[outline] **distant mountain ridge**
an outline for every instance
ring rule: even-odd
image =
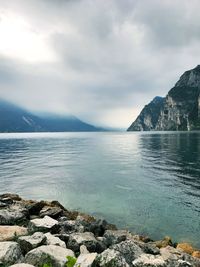
[[[101,131],[102,129],[86,123],[73,116],[62,116],[54,114],[48,114],[44,115],[34,114],[18,106],[3,100],[0,100],[0,132],[57,132],[80,131]]]
[[[157,97],[147,105],[143,109],[139,115],[136,119],[131,125],[128,129],[128,131],[149,131],[154,130],[159,131],[182,130],[200,130],[200,64],[195,68],[185,72],[180,78],[173,88],[170,90],[165,98]]]

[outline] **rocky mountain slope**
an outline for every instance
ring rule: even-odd
[[[73,116],[59,116],[54,114],[42,115],[38,114],[36,115],[8,102],[1,100],[0,103],[0,132],[55,132],[78,131],[99,131],[100,129],[93,126],[84,122]]]
[[[200,130],[200,64],[197,67],[184,73],[174,87],[170,90],[165,98],[156,97],[154,100],[144,107],[141,113],[128,129],[128,131],[145,131],[156,130],[160,131],[175,130]]]

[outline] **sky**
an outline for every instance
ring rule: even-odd
[[[45,111],[66,114],[72,114],[87,122],[100,126],[128,128],[144,106],[156,96],[165,96],[179,78],[183,72],[200,64],[200,0],[55,0],[0,0],[0,97],[34,111]]]

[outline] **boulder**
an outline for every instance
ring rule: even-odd
[[[177,249],[181,249],[182,250],[186,253],[191,254],[194,252],[194,248],[188,243],[180,243],[177,245]]]
[[[44,206],[40,211],[39,215],[41,216],[39,217],[49,216],[55,219],[59,218],[61,215],[62,217],[63,211],[60,207],[54,207]]]
[[[39,231],[44,232],[48,232],[57,228],[58,224],[58,221],[48,216],[46,216],[43,218],[34,219],[29,222],[29,227],[28,225],[29,231],[34,232]]]
[[[76,220],[66,220],[59,222],[60,229],[60,233],[63,234],[70,234],[76,232],[83,233],[85,230],[84,226],[78,221]]]
[[[136,267],[165,267],[170,266],[169,264],[168,266],[162,257],[158,255],[142,254],[139,258],[135,259],[132,263],[133,266]]]
[[[41,246],[37,248],[32,250],[26,254],[25,258],[25,262],[33,265],[37,267],[39,267],[46,263],[47,265],[48,263],[50,264],[54,267],[64,267],[66,262],[67,262],[67,258],[65,257],[69,256],[73,257],[75,256],[73,251],[72,250],[53,245],[49,245],[45,246]]]
[[[27,210],[21,207],[20,205],[15,204],[10,206],[8,207],[10,208],[0,209],[0,225],[12,225],[21,223],[26,220],[28,215]]]
[[[33,235],[29,236],[23,236],[18,238],[18,242],[20,245],[21,249],[25,254],[31,250],[40,246],[46,243],[46,237],[43,233],[39,232],[35,232]]]
[[[37,202],[39,201],[27,200],[29,201],[25,201],[25,206],[28,211],[30,215],[39,215],[39,214],[42,209],[46,204],[46,202],[45,201],[41,201]]]
[[[8,241],[6,242],[0,242],[0,266],[7,266],[11,265],[15,263],[21,262],[23,259],[23,257],[19,244],[15,242]]]
[[[131,240],[125,240],[127,241],[123,241],[120,243],[116,244],[111,247],[111,249],[115,249],[114,250],[119,252],[125,259],[128,264],[131,264],[133,260],[134,260],[140,256],[143,252],[141,248]]]
[[[79,251],[81,245],[85,245],[90,252],[95,252],[97,247],[98,242],[94,236],[94,234],[89,232],[86,232],[82,233],[74,233],[70,235],[69,240],[67,246],[68,247],[74,251],[77,252]]]
[[[95,262],[96,256],[97,258],[97,253],[90,253],[86,254],[82,254],[78,256],[80,257],[78,257],[75,265],[73,266],[76,267],[92,267],[94,262]]]
[[[159,241],[151,242],[153,243],[159,248],[163,248],[168,246],[172,246],[173,244],[171,238],[172,237],[167,236],[165,237],[164,238],[164,239]]]
[[[128,232],[125,230],[106,230],[103,237],[105,238],[107,246],[113,245],[121,242],[126,240]]]
[[[95,264],[100,267],[129,267],[129,266],[124,257],[117,251],[113,249],[108,249],[106,250],[97,256],[95,260]]]
[[[1,194],[0,196],[0,200],[7,198],[9,198],[15,201],[19,201],[23,199],[17,194],[5,193],[6,194]]]
[[[86,249],[88,248],[84,245],[81,245],[80,248],[80,254],[87,254],[90,252]]]
[[[95,236],[103,236],[103,235],[105,232],[107,228],[108,224],[106,220],[100,219],[99,220],[89,223],[85,223],[85,227],[86,231],[94,233]],[[77,218],[78,221],[79,217],[79,215]]]
[[[181,249],[177,249],[173,247],[169,246],[160,249],[160,253],[162,258],[168,263],[168,266],[173,267],[177,267],[177,266],[181,267],[190,266],[195,267],[199,267],[200,265],[200,260],[197,258],[195,258],[188,254],[183,252]]]
[[[193,257],[199,258],[200,260],[200,251],[193,251],[192,256]]]
[[[45,234],[46,240],[45,244],[48,245],[56,245],[61,247],[66,248],[66,245],[64,241],[63,241],[59,238],[55,236],[50,233],[47,233]]]
[[[14,225],[16,226],[0,226],[0,242],[3,241],[10,241],[16,238],[17,237],[25,235],[29,234],[28,233],[28,232],[27,228],[18,226]]]

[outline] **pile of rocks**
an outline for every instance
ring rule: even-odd
[[[176,248],[172,243],[170,238],[155,242],[146,237],[135,235],[125,230],[117,230],[115,226],[107,223],[105,220],[98,220],[90,216],[66,210],[59,202],[55,201],[50,202],[44,201],[35,201],[25,200],[14,194],[4,194],[0,196],[0,266],[25,267],[42,267],[46,264],[46,266],[59,267],[67,266],[67,262],[70,258],[76,260],[75,267],[99,267],[103,266],[112,267],[119,266],[130,267],[128,266],[137,267],[143,266],[172,267],[200,267],[200,251],[194,251],[192,247],[187,244],[179,244]]]

